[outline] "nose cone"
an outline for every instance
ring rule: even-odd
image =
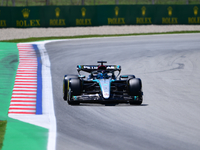
[[[110,79],[104,79],[100,80],[100,85],[102,92],[103,98],[108,99],[110,96]]]

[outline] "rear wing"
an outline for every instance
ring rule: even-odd
[[[77,69],[78,73],[81,71],[83,71],[89,73],[94,72],[92,71],[97,71],[98,70],[98,66],[100,65],[77,65]],[[111,71],[117,71],[121,72],[121,66],[117,65],[104,65],[106,66],[106,70]]]

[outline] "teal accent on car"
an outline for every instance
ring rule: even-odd
[[[134,100],[137,100],[138,96],[134,96]]]
[[[128,78],[128,76],[126,75],[121,75],[122,78]]]
[[[75,100],[77,100],[77,96],[73,96]]]

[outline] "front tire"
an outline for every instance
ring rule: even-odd
[[[64,78],[63,83],[63,98],[66,102],[67,99],[68,93],[68,80],[65,80]]]
[[[73,97],[73,96],[77,96],[81,95],[81,81],[80,79],[72,78],[74,79],[69,79],[68,84],[69,84],[69,88],[68,93],[67,101],[69,105],[78,105],[81,103],[79,102],[74,100]]]
[[[137,78],[133,78],[129,80],[128,83],[128,89],[129,95],[133,97],[133,99],[128,102],[132,105],[141,105],[143,101],[143,98],[142,85],[141,79]]]
[[[63,98],[66,102],[68,96],[69,84],[68,86],[69,82],[68,84],[69,79],[75,79],[73,78],[78,79],[78,75],[68,74],[70,75],[64,75],[63,82]]]

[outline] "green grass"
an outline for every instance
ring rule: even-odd
[[[1,121],[3,120],[7,120],[8,118],[8,112],[14,84],[16,74],[18,63],[18,57],[19,59],[17,45],[18,44],[14,43],[0,42],[0,71],[1,69],[0,76],[0,85],[1,83],[0,92],[0,149],[5,146],[3,143],[5,140],[6,139],[4,135],[5,133],[6,126],[8,125],[7,121]]]
[[[46,5],[46,0],[40,0],[38,3],[38,0],[15,0],[15,6],[42,6]],[[82,4],[82,0],[49,0],[49,5],[80,5]],[[114,5],[116,4],[116,0],[84,0],[86,6],[87,5]],[[143,5],[148,4],[152,4],[152,0],[119,0],[119,4],[122,5],[130,5],[141,4]],[[169,5],[176,4],[186,4],[186,0],[154,0],[154,4],[171,4]],[[4,0],[0,2],[1,6],[13,6],[13,4],[11,0],[8,0],[8,2],[7,4],[7,0]],[[200,1],[198,0],[188,0],[189,4],[200,4]]]
[[[49,130],[45,128],[28,123],[20,121],[16,119],[13,119],[8,117],[7,119],[6,132],[4,136],[3,146],[2,150],[47,150],[48,136],[48,134]]]
[[[174,32],[169,32],[153,33],[143,33],[127,34],[123,34],[107,35],[86,35],[74,36],[58,37],[34,37],[25,39],[21,39],[5,40],[0,41],[3,42],[11,42],[15,43],[24,42],[31,42],[36,41],[49,40],[64,39],[69,39],[82,38],[86,38],[101,37],[109,37],[124,36],[130,36],[145,35],[167,34],[176,34],[191,33],[200,33],[200,31],[178,31]]]
[[[0,150],[2,149],[4,137],[5,132],[6,128],[7,121],[0,121]]]

